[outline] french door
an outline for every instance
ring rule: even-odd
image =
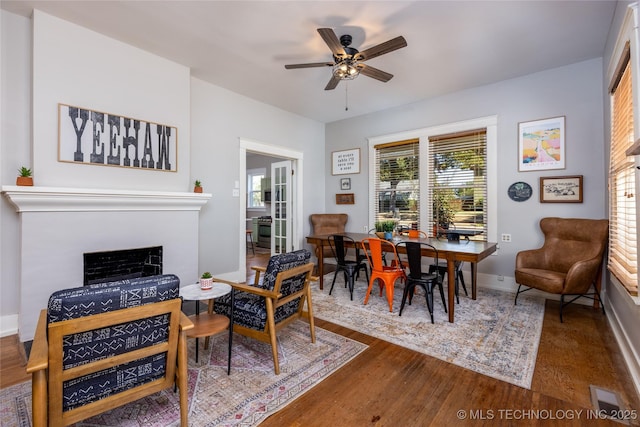
[[[293,251],[292,243],[292,198],[292,162],[288,160],[271,164],[271,192],[272,190],[271,215],[273,220],[271,234],[271,255]]]

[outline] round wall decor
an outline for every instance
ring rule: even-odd
[[[518,182],[511,184],[508,190],[508,195],[510,199],[514,201],[521,202],[528,200],[532,195],[532,187],[528,183],[522,182]]]

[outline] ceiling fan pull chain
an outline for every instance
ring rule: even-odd
[[[348,81],[345,81],[345,111],[348,111]]]

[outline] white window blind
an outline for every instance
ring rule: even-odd
[[[609,179],[610,209],[610,228],[608,269],[632,295],[638,295],[637,274],[637,242],[636,219],[635,166],[634,156],[627,156],[625,152],[633,144],[634,136],[634,129],[630,51],[628,43],[611,86],[611,145]]]
[[[419,139],[413,139],[385,144],[375,145],[375,193],[376,201],[374,211],[376,222],[393,220],[398,227],[419,229],[419,200],[420,196],[419,181]]]
[[[429,137],[429,204],[431,211],[429,217],[431,234],[435,234],[436,224],[439,228],[474,229],[482,232],[472,239],[487,241],[487,148],[486,129],[477,129],[468,131]]]

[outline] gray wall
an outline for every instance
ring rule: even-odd
[[[513,243],[501,243],[499,254],[479,264],[479,271],[489,275],[513,277],[515,255],[518,251],[539,246],[543,240],[538,225],[539,218],[548,216],[606,218],[604,167],[603,112],[601,88],[602,83],[602,60],[591,60],[576,64],[412,104],[395,109],[328,124],[326,128],[326,162],[330,163],[331,151],[360,147],[363,154],[360,174],[350,176],[353,190],[356,196],[356,204],[347,210],[350,216],[348,227],[350,231],[361,231],[368,222],[368,189],[367,138],[494,115],[498,117],[498,220],[497,235],[510,232]],[[518,122],[547,118],[557,116],[566,116],[566,169],[540,172],[518,172],[517,154],[518,134]],[[538,194],[540,176],[584,175],[584,204],[540,204]],[[512,202],[507,195],[508,186],[517,181],[529,182],[535,194],[527,202]],[[339,176],[326,175],[326,205],[329,212],[345,211],[344,207],[335,205],[334,194],[339,187]]]

